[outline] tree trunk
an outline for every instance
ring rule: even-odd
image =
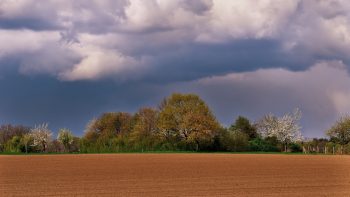
[[[199,150],[199,143],[197,139],[196,141],[196,152],[200,151]]]
[[[64,152],[69,152],[70,149],[69,144],[65,144],[64,147]]]
[[[285,148],[284,152],[287,152],[287,143],[284,144],[284,150]]]
[[[341,155],[343,155],[344,145],[341,145]]]
[[[43,152],[47,151],[46,150],[46,144],[44,143],[42,143],[43,148]]]

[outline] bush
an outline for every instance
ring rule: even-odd
[[[279,149],[276,144],[272,143],[272,140],[269,140],[258,137],[259,138],[252,139],[254,140],[249,141],[249,150],[252,151],[270,152],[278,152],[279,150]]]
[[[290,151],[293,152],[302,152],[302,148],[300,144],[294,143],[293,142],[290,146]]]
[[[21,152],[21,146],[22,148],[21,141],[21,137],[19,136],[13,136],[12,138],[5,143],[4,148],[4,152],[13,152],[17,153]]]
[[[225,136],[223,139],[223,145],[227,151],[231,151],[238,152],[245,151],[249,150],[249,141],[248,143],[249,136],[246,134],[242,132],[238,131],[227,131]]]
[[[53,153],[57,153],[64,152],[64,148],[63,144],[62,144],[57,140],[53,140],[52,142],[48,144],[47,152]]]
[[[344,146],[344,154],[350,154],[350,143],[348,143],[348,144]]]

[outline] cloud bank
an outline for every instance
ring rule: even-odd
[[[148,103],[152,99],[159,99],[171,91],[189,91],[199,93],[208,100],[221,120],[227,125],[237,114],[245,114],[254,119],[268,112],[282,113],[298,106],[304,111],[303,125],[309,134],[321,135],[328,126],[340,115],[350,110],[347,101],[350,97],[348,86],[350,83],[348,74],[350,62],[350,2],[345,0],[320,1],[316,0],[240,0],[236,1],[218,0],[198,0],[194,1],[174,0],[161,1],[157,0],[142,1],[138,0],[77,0],[73,1],[63,0],[1,0],[0,7],[0,81],[7,84],[0,86],[1,90],[12,89],[28,79],[26,83],[35,84],[35,88],[42,88],[54,95],[54,88],[64,94],[80,98],[92,92],[105,95],[106,99],[94,98],[86,103],[95,103],[90,112],[102,109],[119,109],[122,104],[113,104],[112,99],[130,106],[124,109],[131,111],[137,106]],[[0,108],[6,115],[9,106],[16,111],[24,110],[16,107],[22,101],[13,94],[2,96],[4,103],[8,95],[14,98]],[[55,110],[62,108],[61,95],[51,101],[56,105],[46,107]],[[6,120],[18,117],[15,113],[2,118]],[[41,84],[50,81],[51,89]],[[28,106],[26,113],[31,114],[34,110]],[[18,87],[18,91],[23,91],[23,85]],[[33,99],[37,99],[36,95],[28,95]],[[110,104],[101,106],[102,101]],[[76,127],[81,130],[83,123]],[[132,97],[145,99],[129,99]]]
[[[66,1],[52,0],[41,2],[30,0],[5,0],[0,2],[0,33],[1,37],[0,58],[13,58],[20,59],[19,71],[24,74],[45,73],[56,77],[60,80],[94,80],[104,78],[124,79],[149,78],[153,72],[179,64],[187,69],[195,71],[204,66],[204,71],[187,76],[189,80],[200,77],[231,72],[273,67],[284,67],[290,69],[306,69],[320,59],[338,59],[348,63],[348,52],[350,48],[350,18],[348,12],[350,5],[347,1],[297,1],[293,0],[281,1],[236,1],[214,0],[183,1],[179,0],[159,1],[154,0],[146,1],[133,0],[127,1],[104,0],[100,1]],[[249,47],[254,48],[253,53],[265,53],[254,63],[248,62],[254,55]],[[177,74],[181,75],[186,72],[178,69]],[[218,61],[212,61],[213,57],[217,57]],[[183,80],[175,77],[171,80]],[[238,45],[245,42],[244,47]]]

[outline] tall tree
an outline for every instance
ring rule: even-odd
[[[22,142],[23,146],[24,144],[25,152],[28,153],[28,148],[31,144],[32,142],[33,144],[33,138],[31,134],[32,133],[28,133],[24,135],[23,134],[22,140],[21,138]]]
[[[331,139],[333,141],[340,144],[341,146],[341,154],[343,154],[344,150],[344,146],[349,143],[350,143],[350,116],[343,116],[345,117],[341,117],[327,132],[327,134]]]
[[[100,135],[114,136],[120,134],[126,134],[130,132],[131,131],[132,123],[132,117],[129,113],[121,112],[108,112],[110,113],[105,113],[101,115],[98,119],[94,119],[89,125],[87,129],[87,131],[89,131],[97,133]]]
[[[84,137],[83,141],[92,144],[96,145],[98,149],[105,149],[102,151],[109,151],[113,143],[113,140],[115,137],[122,138],[126,136],[131,132],[133,124],[133,117],[129,113],[119,112],[111,112],[102,114],[99,118],[91,120],[88,125]]]
[[[165,138],[169,138],[169,136],[175,136],[181,138],[179,139],[189,145],[194,143],[195,147],[195,150],[199,150],[203,146],[207,144],[212,142],[213,138],[219,127],[219,124],[212,113],[209,108],[205,103],[199,96],[192,94],[173,94],[163,102],[164,106],[159,116],[158,126],[161,133]]]
[[[276,137],[279,141],[283,143],[284,147],[284,151],[287,152],[289,142],[295,142],[302,139],[301,130],[300,132],[301,127],[299,125],[299,121],[301,117],[301,113],[299,109],[297,109],[292,113],[288,113],[281,117],[277,117],[271,114],[267,115],[262,119],[258,122],[257,126],[259,133],[260,133],[265,137]]]
[[[235,121],[235,123],[230,126],[230,130],[233,131],[235,131],[236,130],[246,134],[249,138],[249,140],[251,140],[257,137],[258,137],[258,135],[255,126],[251,125],[250,120],[242,116],[239,116]]]
[[[135,121],[133,129],[130,135],[131,141],[137,146],[141,146],[142,150],[145,148],[151,148],[153,142],[154,144],[155,142],[155,137],[157,133],[157,125],[158,111],[152,108],[141,108],[135,115]]]
[[[0,128],[0,151],[4,149],[4,145],[15,136],[17,136],[21,137],[26,134],[29,133],[30,129],[31,128],[20,125],[15,125],[7,124],[5,125],[1,125]]]
[[[70,146],[73,142],[74,137],[72,133],[69,129],[63,128],[65,129],[60,129],[58,134],[57,139],[62,145],[63,143],[64,149],[65,151],[69,152],[70,150]]]

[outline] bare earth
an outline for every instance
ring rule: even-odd
[[[277,155],[231,154],[102,154],[100,155],[53,155],[31,156],[0,156],[0,196],[350,196],[350,156]]]

